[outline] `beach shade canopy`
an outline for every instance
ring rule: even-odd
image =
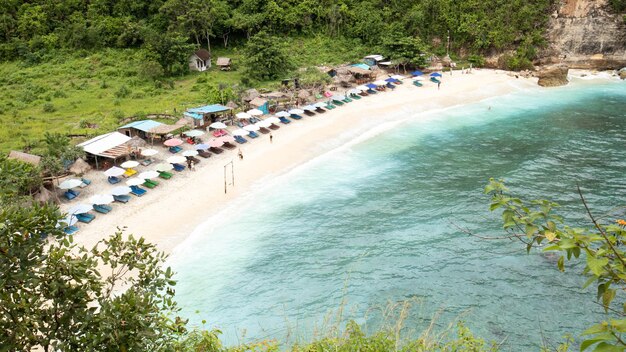
[[[224,143],[228,142],[231,143],[235,142],[235,141],[234,137],[230,136],[231,135],[228,135],[220,137],[217,139],[221,141]]]
[[[272,116],[273,117],[269,117],[262,121],[266,121],[270,123],[271,124],[276,124],[280,122],[281,121],[277,118]]]
[[[422,76],[423,74],[423,72],[418,70],[411,72],[411,75],[414,76]]]
[[[214,139],[210,141],[209,142],[208,144],[212,147],[220,147],[225,143],[222,140],[218,139]]]
[[[415,77],[414,80],[415,81],[423,81],[424,79],[423,77],[417,76],[419,77]]]
[[[261,110],[257,109],[250,109],[252,110],[248,110],[247,113],[253,116],[260,116],[264,114]]]
[[[198,151],[196,150],[187,150],[183,152],[182,155],[186,157],[190,156],[194,156],[198,155]]]
[[[126,171],[120,167],[114,166],[108,169],[109,170],[104,171],[104,174],[109,177],[115,177],[123,175]]]
[[[250,133],[249,132],[243,129],[237,129],[232,132],[232,135],[237,136],[246,136]]]
[[[82,180],[76,179],[68,179],[60,183],[58,187],[65,190],[74,188],[79,186],[83,183]]]
[[[390,77],[384,80],[387,82],[391,82],[392,83],[399,82],[399,80],[392,77]]]
[[[100,205],[109,204],[113,202],[114,200],[113,196],[109,194],[97,194],[90,197],[89,200],[92,204]]]
[[[67,213],[72,215],[75,214],[83,214],[88,212],[92,210],[93,206],[89,204],[80,203],[73,206],[69,209],[68,208]]]
[[[240,112],[235,115],[238,119],[247,119],[252,117],[253,116],[245,112]]]
[[[215,122],[211,124],[210,123],[209,127],[215,129],[226,129],[227,127],[224,123],[220,122]]]
[[[359,86],[358,86],[355,88],[361,91],[366,91],[370,88],[366,85],[361,85]]]
[[[299,114],[303,114],[304,112],[304,110],[296,108],[294,109],[292,109],[287,112],[290,114],[295,114],[295,115]]]
[[[248,125],[244,126],[244,129],[248,131],[258,131],[260,129],[259,126],[255,125]]]
[[[366,85],[368,88],[369,89],[376,89],[377,87],[377,85],[372,83],[370,83]]]
[[[173,169],[173,165],[169,163],[160,163],[155,166],[155,170],[163,172],[164,171],[168,171],[172,169]]]
[[[202,143],[203,144],[198,144],[194,146],[195,150],[205,150],[209,148],[210,146],[208,144]]]
[[[123,168],[130,168],[137,167],[139,164],[139,162],[133,160],[129,160],[127,161],[126,161],[120,165]]]
[[[166,161],[169,163],[182,163],[186,162],[186,158],[184,156],[176,155],[174,156],[168,157]]]
[[[133,177],[135,178],[128,179],[126,182],[127,185],[130,186],[137,186],[142,185],[145,181],[145,179],[137,178],[139,177]]]
[[[141,151],[141,155],[144,156],[153,156],[159,153],[157,150],[151,149],[145,149]]]
[[[433,72],[435,73],[431,73],[430,76],[433,77],[442,77],[442,74],[437,72]]]
[[[332,98],[334,100],[342,101],[343,100],[347,98],[343,95],[333,95]]]
[[[147,171],[140,173],[137,177],[141,179],[150,179],[157,178],[159,175],[160,174],[156,171],[151,170]]]
[[[131,192],[131,188],[126,186],[118,186],[114,188],[109,192],[114,196],[126,195],[129,194]],[[169,165],[171,164],[166,164]]]
[[[70,214],[66,217],[58,221],[57,226],[58,227],[60,227],[64,225],[67,226],[71,226],[75,225],[78,221],[78,219],[74,216]]]
[[[328,105],[324,102],[319,102],[314,104],[315,107],[319,107],[323,108],[327,106]]]
[[[374,81],[373,83],[378,86],[381,86],[386,85],[387,82],[384,80],[376,80],[378,81]]]
[[[166,140],[164,143],[165,146],[171,147],[178,146],[183,144],[183,141],[177,138],[173,138]]]
[[[257,122],[255,125],[259,126],[261,128],[267,128],[271,126],[272,124],[273,123],[266,121],[268,120],[264,120]]]
[[[351,89],[346,93],[351,94],[358,94],[362,91],[361,90],[357,88],[358,89]]]
[[[392,75],[391,78],[393,78],[397,80],[401,80],[405,78],[403,75],[395,74],[397,75]]]
[[[184,132],[184,134],[189,137],[198,137],[205,134],[206,133],[200,130],[191,130]]]
[[[289,117],[291,114],[285,111],[281,111],[275,114],[275,115],[279,117]]]
[[[312,112],[316,110],[315,106],[311,105],[307,105],[301,108],[304,110],[309,111],[311,111]]]

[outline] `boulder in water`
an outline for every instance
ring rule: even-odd
[[[620,79],[625,80],[626,80],[626,67],[625,67],[621,69],[620,69],[618,74],[619,74]]]
[[[567,85],[568,83],[567,76],[569,69],[569,67],[565,65],[557,65],[553,66],[548,66],[543,68],[536,73],[536,76],[539,78],[538,83],[540,86],[547,87],[553,87]]]

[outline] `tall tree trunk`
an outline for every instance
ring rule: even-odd
[[[227,32],[222,35],[224,44],[225,49],[226,48],[228,47],[229,33],[230,32]]]
[[[207,51],[208,49],[209,53],[211,53],[210,38],[208,29],[207,31],[206,29],[205,34],[207,42]]]

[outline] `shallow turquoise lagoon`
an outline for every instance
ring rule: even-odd
[[[227,343],[260,338],[308,339],[332,312],[345,305],[344,318],[353,318],[371,328],[381,322],[379,310],[390,303],[409,299],[417,302],[407,322],[407,331],[424,329],[436,313],[436,324],[441,330],[460,318],[479,336],[504,342],[507,350],[537,349],[543,335],[549,342],[558,342],[565,333],[578,334],[588,325],[604,317],[591,289],[583,290],[578,268],[569,267],[565,274],[558,273],[554,259],[537,251],[528,255],[520,242],[478,240],[461,232],[452,223],[484,235],[501,235],[499,216],[488,212],[488,198],[481,193],[489,177],[504,178],[512,190],[528,199],[546,196],[562,204],[562,212],[572,223],[585,223],[575,189],[580,183],[593,209],[600,214],[626,202],[626,84],[617,82],[579,81],[565,88],[529,90],[424,115],[417,106],[407,107],[401,123],[372,137],[347,144],[273,180],[263,180],[266,185],[204,224],[174,252],[170,263],[178,273],[177,299],[191,323],[221,328]]]

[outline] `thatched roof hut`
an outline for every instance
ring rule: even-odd
[[[36,155],[26,153],[18,151],[10,151],[9,156],[8,154],[8,159],[12,159],[17,160],[37,166],[38,166],[41,160],[41,157]]]
[[[248,102],[259,96],[261,94],[255,89],[247,89],[242,95],[242,99],[247,102]]]
[[[41,204],[48,203],[55,203],[56,199],[53,193],[46,188],[42,186],[41,186],[38,193],[33,196],[35,197],[33,197],[35,201]]]

